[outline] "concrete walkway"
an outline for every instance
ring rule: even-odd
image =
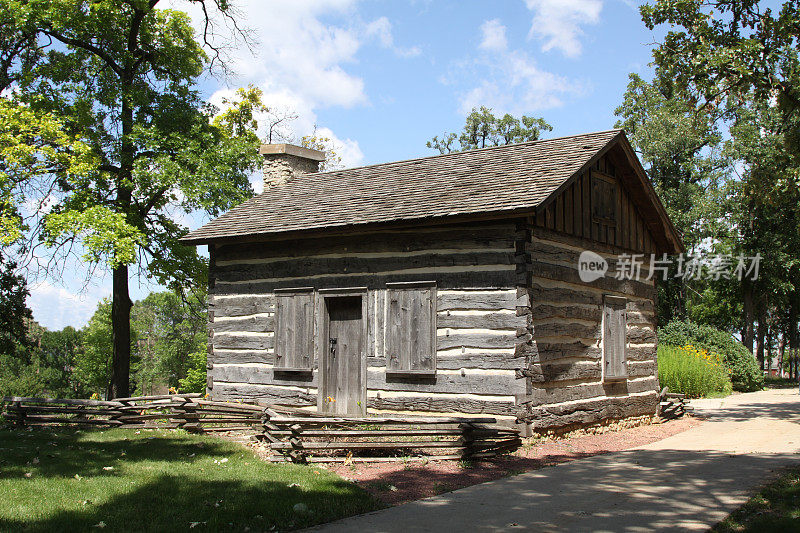
[[[752,491],[770,477],[775,469],[800,462],[800,399],[794,388],[736,395],[725,399],[692,401],[697,414],[710,417],[708,421],[685,432],[636,449],[580,460],[458,490],[438,496],[320,526],[314,531],[413,532],[449,532],[526,530],[543,531],[609,531],[706,530],[744,502]]]

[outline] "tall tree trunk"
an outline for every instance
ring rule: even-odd
[[[744,309],[742,338],[744,346],[753,354],[754,342],[754,318],[753,291],[753,286],[746,278],[743,282],[744,298],[743,304]]]
[[[786,342],[786,332],[785,330],[781,332],[780,337],[778,345],[778,367],[779,377],[783,377],[784,361]]]
[[[756,357],[758,361],[760,369],[763,371],[765,367],[765,345],[764,347],[766,332],[766,317],[765,306],[760,302],[758,313],[758,320],[756,340]]]
[[[125,264],[113,269],[112,310],[113,352],[112,366],[111,397],[114,398],[130,396],[130,366],[131,344],[130,314],[132,305],[129,295],[128,276],[128,268]]]
[[[796,368],[798,356],[798,322],[797,295],[792,293],[789,316],[789,336],[790,358],[790,378],[795,379],[797,378],[797,368]]]
[[[113,270],[112,313],[113,347],[111,398],[130,396],[130,374],[131,340],[130,313],[132,305],[129,294],[128,275],[128,265],[119,264]],[[117,179],[116,205],[118,212],[125,214],[128,222],[132,222],[133,191],[131,187],[134,162],[135,147],[132,139],[134,116],[131,94],[133,83],[133,69],[129,60],[125,66],[124,73],[121,77],[122,95],[120,119],[121,125],[120,152],[120,169]],[[129,41],[129,48],[136,43]]]

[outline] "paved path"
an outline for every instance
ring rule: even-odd
[[[800,399],[795,388],[736,395],[725,399],[693,401],[697,414],[710,416],[708,421],[685,432],[636,449],[579,460],[458,490],[438,496],[320,526],[314,531],[413,532],[423,531],[449,532],[525,530],[546,531],[605,531],[706,530],[744,502],[751,491],[771,476],[772,471],[784,465],[800,463]]]

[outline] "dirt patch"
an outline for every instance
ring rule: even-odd
[[[332,464],[324,467],[354,481],[388,505],[396,505],[488,481],[578,459],[624,450],[658,441],[700,424],[702,420],[692,417],[683,417],[672,421],[592,435],[579,435],[534,441],[510,455],[501,456],[490,460],[470,462],[464,461],[418,461],[383,463],[355,463],[350,465]]]

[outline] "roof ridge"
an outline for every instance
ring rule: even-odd
[[[424,160],[447,157],[499,149],[516,147],[579,137],[587,137],[604,133],[616,132],[617,134],[625,131],[620,128],[614,128],[607,130],[603,130],[587,133],[560,136],[551,138],[534,140],[480,148],[443,154],[437,154],[393,161],[364,165],[337,170],[304,174],[297,177],[325,176],[353,170],[357,170],[395,164],[407,163]]]

